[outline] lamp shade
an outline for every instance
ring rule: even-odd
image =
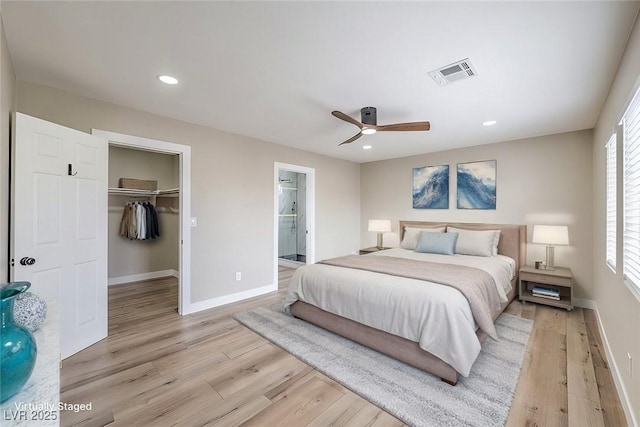
[[[391,221],[389,220],[377,219],[370,219],[368,223],[368,231],[377,232],[391,232]]]
[[[569,245],[568,230],[568,226],[562,226],[540,225],[534,225],[532,243],[537,243],[553,245]]]

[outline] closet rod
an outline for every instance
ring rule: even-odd
[[[179,209],[168,207],[155,207],[155,210],[159,213],[164,213],[175,214],[175,215],[179,214]],[[122,213],[123,207],[121,206],[109,206],[108,208],[108,212],[111,213]]]

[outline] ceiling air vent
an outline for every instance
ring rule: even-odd
[[[443,86],[456,81],[470,78],[476,76],[477,72],[468,58],[466,58],[435,70],[428,73],[440,86]]]

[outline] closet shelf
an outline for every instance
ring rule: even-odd
[[[139,196],[152,196],[175,197],[179,196],[179,188],[172,189],[160,190],[146,190],[123,188],[108,188],[108,194],[111,195]]]

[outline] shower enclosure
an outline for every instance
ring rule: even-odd
[[[286,265],[291,262],[302,264],[306,263],[306,246],[307,242],[306,217],[306,174],[282,170],[279,172],[278,193],[278,257],[279,263]]]

